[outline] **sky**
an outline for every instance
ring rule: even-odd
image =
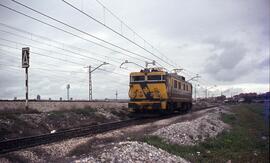
[[[84,12],[80,12],[61,0],[32,1],[22,0],[2,0],[0,8],[0,31],[1,35],[0,42],[0,99],[25,98],[25,71],[21,66],[21,48],[30,46],[29,91],[29,98],[33,99],[40,95],[42,99],[58,99],[67,97],[66,85],[70,83],[70,96],[74,99],[88,99],[88,65],[94,68],[105,62],[110,63],[92,72],[93,99],[115,98],[116,90],[119,98],[128,99],[129,73],[135,71],[139,71],[140,67],[133,64],[125,64],[120,69],[120,65],[126,60],[145,67],[145,61],[156,61],[156,66],[165,67],[167,71],[177,68],[185,69],[179,73],[189,79],[199,74],[200,78],[196,81],[192,81],[193,86],[197,88],[197,97],[204,97],[206,87],[212,96],[223,94],[229,96],[241,93],[253,92],[262,93],[269,91],[269,71],[270,17],[269,0],[171,0],[167,1],[163,0],[68,0],[65,1]],[[64,23],[60,23],[26,8],[18,4],[19,2]],[[117,34],[93,20],[91,17],[114,30]],[[32,17],[30,18],[21,14],[25,14]],[[21,13],[15,13],[12,9]]]

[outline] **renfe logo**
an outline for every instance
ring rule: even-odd
[[[25,47],[27,48],[22,48],[22,68],[28,68],[29,66],[29,49],[30,51],[29,47]]]

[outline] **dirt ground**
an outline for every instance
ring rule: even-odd
[[[91,125],[108,122],[126,119],[129,118],[127,108],[120,108],[108,109],[100,108],[96,109],[88,108],[81,109],[72,110],[64,111],[57,111],[42,113],[36,112],[38,111],[33,112],[21,113],[0,113],[0,141],[15,138],[43,134],[52,132],[64,129],[76,127],[83,125]]]
[[[2,158],[2,162],[5,159],[11,161],[30,162],[69,162],[76,159],[76,158],[80,158],[85,156],[90,155],[94,157],[98,156],[105,150],[113,147],[117,143],[123,141],[128,141],[132,140],[135,141],[139,141],[143,139],[145,135],[150,134],[163,127],[173,124],[181,122],[190,121],[198,118],[206,114],[214,112],[218,112],[225,109],[216,107],[208,109],[177,116],[172,118],[161,120],[155,122],[139,125],[132,126],[110,132],[105,133],[87,137],[70,139],[70,140],[40,146],[19,151],[4,155]]]

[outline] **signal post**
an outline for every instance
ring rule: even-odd
[[[26,99],[25,104],[25,109],[28,110],[28,69],[30,65],[29,64],[29,60],[30,48],[28,47],[24,47],[26,48],[22,48],[22,68],[25,68],[25,91],[26,89],[25,96],[26,98],[25,101]]]

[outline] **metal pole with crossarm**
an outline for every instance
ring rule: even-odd
[[[89,74],[89,101],[93,100],[92,99],[92,77],[91,76],[92,72],[93,72],[99,68],[104,65],[108,64],[110,63],[103,62],[103,63],[92,70],[91,68],[92,68],[90,65],[84,68],[88,68]]]

